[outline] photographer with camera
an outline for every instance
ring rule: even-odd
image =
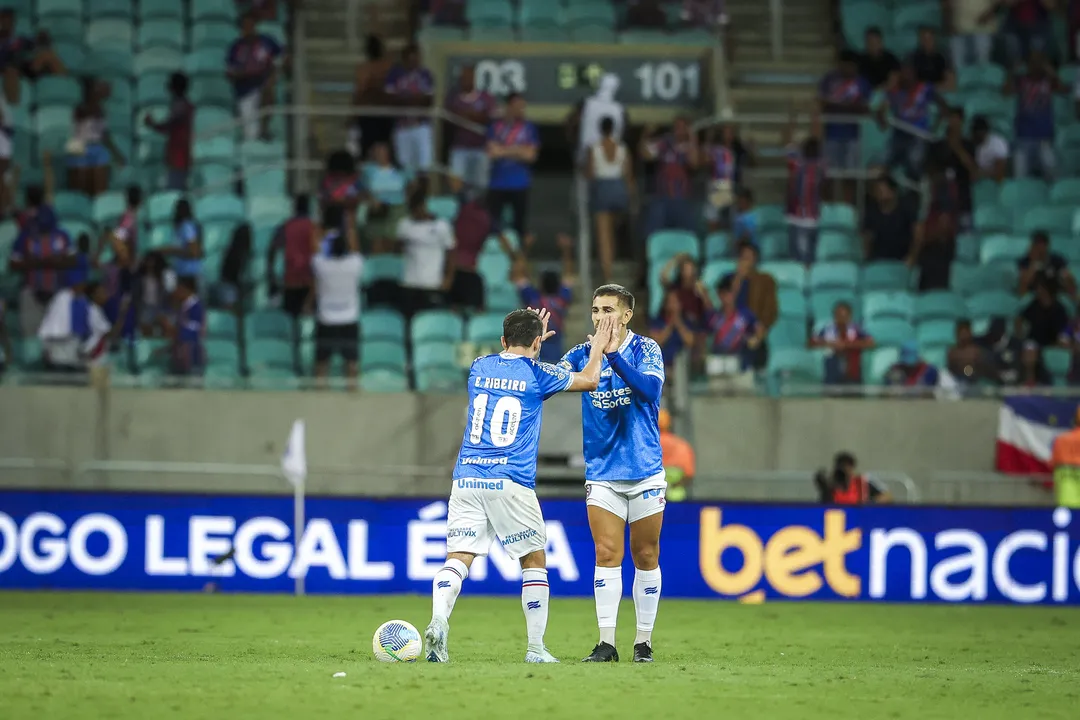
[[[891,495],[870,478],[856,471],[856,459],[853,454],[843,451],[836,454],[831,474],[822,469],[817,472],[814,478],[822,504],[853,505],[892,503]]]

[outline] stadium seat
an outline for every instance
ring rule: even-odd
[[[434,310],[418,313],[412,320],[410,331],[412,341],[414,345],[433,342],[457,343],[461,342],[463,335],[463,322],[457,314],[447,311]]]
[[[858,286],[859,271],[858,266],[852,262],[820,262],[813,265],[810,270],[809,279],[810,288],[814,290],[827,289],[854,289]]]
[[[235,342],[238,338],[238,321],[236,316],[230,312],[219,310],[210,310],[207,315],[206,328],[206,338],[227,340]]]
[[[777,283],[778,288],[785,288],[804,289],[807,284],[807,274],[805,268],[801,263],[790,261],[777,261],[761,264],[760,271],[771,275]]]
[[[914,297],[913,318],[917,323],[934,320],[946,320],[951,323],[958,319],[966,317],[967,307],[962,297],[958,293],[947,291],[930,291]]]
[[[771,349],[790,348],[805,348],[807,343],[807,326],[805,320],[797,320],[785,318],[782,315],[769,331],[768,342]]]
[[[1006,179],[1002,184],[999,196],[999,204],[1014,214],[1018,210],[1024,210],[1045,204],[1049,199],[1049,191],[1047,185],[1041,180],[1033,178]]]
[[[938,319],[920,322],[916,328],[916,337],[920,346],[952,345],[955,341],[955,334],[956,322],[949,320]]]
[[[457,348],[455,344],[450,342],[436,341],[432,342],[418,343],[413,349],[413,365],[416,370],[422,370],[436,368],[453,369],[459,372],[459,382],[461,377],[460,369],[458,367]]]
[[[214,221],[243,221],[245,217],[244,202],[236,195],[219,194],[201,197],[196,201],[194,209],[195,215],[202,224]]]
[[[865,322],[866,332],[874,339],[876,345],[880,347],[897,346],[915,338],[915,331],[910,322],[904,319],[894,316],[889,317],[882,316]]]
[[[148,222],[152,225],[171,223],[174,213],[176,203],[184,196],[181,192],[173,190],[166,190],[151,195],[145,207],[145,211]]]
[[[91,213],[92,220],[99,225],[111,224],[123,214],[126,208],[126,201],[123,193],[116,191],[110,191],[97,196],[93,201]]]
[[[1007,212],[998,205],[975,208],[973,215],[973,223],[975,228],[980,234],[1003,233],[1012,232],[1012,223]]]
[[[174,72],[183,65],[183,55],[177,48],[153,47],[142,51],[134,57],[133,68],[137,76],[146,73]],[[167,93],[167,86],[163,86],[163,90]]]
[[[816,325],[824,324],[832,320],[834,310],[837,304],[841,302],[847,303],[852,309],[855,319],[862,318],[862,310],[854,289],[844,289],[822,290],[813,292],[810,297],[810,311]]]
[[[82,3],[78,0],[36,0],[36,13],[39,19],[67,16],[82,17]]]
[[[821,230],[855,230],[857,227],[857,222],[855,210],[852,206],[839,203],[824,203],[822,206],[820,224]]]
[[[980,244],[979,255],[979,261],[984,264],[999,262],[1015,264],[1027,253],[1030,241],[1025,237],[1000,234],[996,234],[984,238]]]
[[[998,184],[992,180],[979,180],[972,185],[972,194],[973,206],[977,208],[980,207],[999,204],[1000,200],[1000,188]]]
[[[387,341],[404,344],[406,336],[406,326],[404,317],[398,311],[386,309],[375,309],[364,312],[362,320],[363,328],[363,336],[365,341]]]
[[[783,259],[788,257],[790,244],[787,232],[781,231],[771,231],[763,233],[759,236],[759,246],[760,256],[763,261],[769,261]]]
[[[190,99],[201,109],[208,106],[215,106],[227,108],[231,108],[233,104],[233,90],[225,77],[194,77],[191,83]],[[233,154],[230,150],[229,159],[231,160]]]
[[[202,22],[191,25],[191,44],[193,50],[204,49],[216,49],[222,51],[222,66],[224,71],[225,53],[226,49],[238,38],[238,30],[235,24],[227,22]]]
[[[377,370],[370,372],[364,371],[360,377],[360,387],[362,391],[369,393],[398,393],[407,392],[409,388],[407,376],[402,372],[397,372],[390,370]]]
[[[386,370],[404,373],[406,366],[405,346],[401,342],[376,340],[369,341],[365,338],[360,347],[360,365],[362,373],[367,373],[373,371]]]
[[[37,79],[35,101],[38,106],[55,105],[67,105],[69,108],[79,103],[82,93],[79,83],[75,78],[63,76],[47,76]]]
[[[1056,380],[1063,381],[1068,377],[1072,363],[1072,350],[1065,348],[1048,347],[1043,350],[1043,360],[1046,368]]]
[[[85,45],[91,49],[118,49],[130,51],[135,37],[131,21],[113,18],[97,20],[88,23],[85,38]]]
[[[514,23],[513,5],[499,0],[474,0],[466,4],[466,18],[470,26],[477,29],[508,28],[512,27]]]
[[[285,196],[252,195],[247,199],[247,218],[253,225],[270,226],[278,226],[291,216],[293,211],[292,200]]]
[[[704,259],[706,262],[723,258],[729,256],[731,246],[730,235],[726,232],[713,232],[705,238],[704,247],[705,245]]]
[[[781,379],[814,383],[821,383],[823,379],[823,365],[819,355],[804,348],[787,347],[770,350],[767,366],[767,373]]]
[[[233,23],[237,22],[237,9],[235,3],[224,3],[219,0],[190,0],[189,4],[191,20],[195,24],[206,21],[223,21]]]
[[[908,289],[910,285],[911,271],[905,263],[900,261],[875,261],[862,267],[861,286],[864,292],[877,291],[903,291]]]
[[[93,206],[90,198],[80,192],[68,191],[58,191],[55,196],[53,205],[57,214],[66,223],[70,219],[85,221],[90,221],[93,217]]]
[[[246,334],[249,341],[260,339],[292,340],[292,322],[289,316],[281,311],[265,310],[251,313],[245,317]]]
[[[593,25],[611,28],[615,26],[616,19],[614,6],[609,2],[594,2],[583,0],[578,0],[567,5],[563,16],[565,25],[571,27],[583,25]]]
[[[986,291],[977,293],[968,298],[967,303],[969,317],[1012,317],[1020,311],[1020,300],[1013,294],[1003,291]]]
[[[477,272],[483,279],[486,287],[509,283],[509,276],[511,268],[511,260],[504,254],[498,254],[486,253],[479,256],[477,262]]]
[[[778,296],[779,316],[782,318],[801,319],[804,324],[809,313],[809,309],[806,298],[802,291],[788,288],[778,291]]]
[[[485,297],[486,309],[491,312],[500,312],[504,314],[518,308],[522,307],[519,291],[515,286],[508,284],[485,289]]]
[[[1051,234],[1058,233],[1067,233],[1073,231],[1073,217],[1074,209],[1070,207],[1044,205],[1039,207],[1025,206],[1029,209],[1022,213],[1022,219],[1016,228],[1019,232],[1027,234],[1038,231],[1044,231]]]
[[[763,232],[774,230],[782,230],[786,232],[786,227],[783,208],[778,205],[760,205],[755,208],[755,212],[758,218],[759,229]]]
[[[293,349],[290,343],[283,339],[268,337],[248,341],[247,347],[247,365],[254,370],[265,368],[277,368],[287,370],[292,370],[294,363]]]
[[[820,235],[816,251],[816,258],[818,262],[841,261],[853,261],[861,259],[861,254],[852,235],[846,232],[822,231]]]
[[[874,385],[884,385],[887,374],[890,368],[899,361],[899,349],[895,347],[878,347],[865,352],[862,357],[863,369],[863,379],[865,384]]]
[[[911,294],[904,292],[871,292],[864,295],[862,299],[863,312],[862,316],[866,322],[886,318],[909,320],[914,316],[914,300]]]
[[[1056,205],[1065,205],[1074,207],[1080,204],[1080,178],[1066,178],[1057,181],[1052,187],[1050,193],[1050,202]]]
[[[500,346],[500,340],[502,336],[502,330],[504,315],[499,313],[487,313],[472,317],[466,328],[466,338],[469,342],[479,345],[489,345]]]
[[[734,260],[720,260],[708,263],[703,269],[701,273],[701,280],[715,300],[716,294],[716,287],[723,277],[735,271],[736,264]]]
[[[696,260],[700,259],[699,245],[697,236],[693,232],[674,230],[663,230],[651,234],[647,242],[649,261],[654,264],[661,264],[681,253],[686,253]]]
[[[459,368],[435,367],[418,369],[415,374],[416,380],[416,389],[420,392],[435,392],[460,393],[464,377],[463,372]]]
[[[999,66],[991,64],[984,65],[969,65],[959,68],[957,75],[957,86],[960,91],[970,91],[983,90],[997,93],[1005,84],[1005,71]]]
[[[142,51],[153,48],[164,48],[182,51],[185,45],[185,39],[186,31],[183,23],[168,19],[154,19],[140,24],[136,40],[138,48]],[[218,61],[220,71],[222,62],[219,56]]]
[[[239,224],[231,222],[215,222],[204,224],[202,228],[202,240],[204,253],[208,255],[217,255],[225,252],[230,244],[235,230]]]
[[[380,254],[365,258],[362,280],[362,285],[366,287],[378,281],[400,282],[403,277],[403,259],[397,255]]]

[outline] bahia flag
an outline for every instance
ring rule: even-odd
[[[1000,408],[996,448],[996,468],[1001,472],[1015,474],[1049,474],[1051,470],[1050,462],[1053,442],[1059,435],[1070,429],[1080,400],[1067,398],[1018,396],[1006,398]]]

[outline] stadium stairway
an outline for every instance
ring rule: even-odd
[[[729,0],[728,5],[735,46],[734,60],[729,69],[730,101],[735,114],[774,114],[787,116],[794,101],[804,113],[808,111],[822,75],[832,67],[835,51],[830,0],[783,0],[782,59],[772,58],[770,3],[759,0]],[[756,124],[749,133],[744,125],[743,132],[756,142],[759,152],[759,167],[778,170],[783,169],[782,124]],[[783,179],[770,177],[752,182],[760,203],[778,203],[783,201]]]

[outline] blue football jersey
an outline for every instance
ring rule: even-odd
[[[663,467],[658,425],[659,402],[637,396],[613,370],[604,357],[597,391],[582,394],[583,452],[586,463],[586,479],[596,481],[632,481],[643,480],[659,473]],[[618,351],[629,364],[643,374],[657,376],[662,383],[666,376],[660,347],[654,340],[629,332]],[[591,346],[584,342],[570,350],[558,364],[566,370],[581,372],[588,362]]]
[[[468,380],[469,406],[468,420],[453,477],[457,479],[507,479],[526,487],[534,489],[541,428],[542,402],[552,396],[568,389],[572,381],[572,373],[563,368],[511,353],[483,356],[473,362]]]

